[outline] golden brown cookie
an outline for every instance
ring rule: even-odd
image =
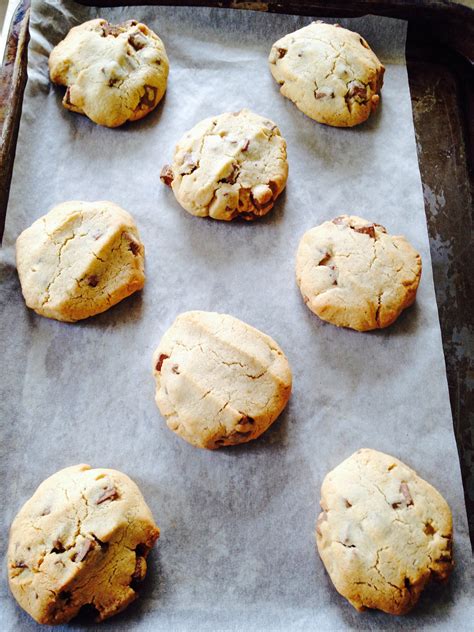
[[[452,548],[452,516],[448,504],[435,488],[418,476],[416,472],[394,457],[371,449],[361,449],[326,475],[321,488],[321,506],[323,510],[317,521],[316,535],[318,551],[335,588],[358,610],[371,608],[398,615],[407,613],[417,602],[422,591],[431,580],[447,581],[453,567]]]
[[[96,619],[100,621],[120,612],[137,597],[137,585],[144,579],[147,567],[146,558],[160,532],[136,484],[123,473],[108,469],[92,469],[87,465],[77,465],[61,470],[45,480],[18,513],[11,527],[8,551],[8,573],[10,588],[19,605],[38,622],[51,625],[68,622],[86,607],[96,612]]]
[[[156,384],[156,402],[170,429],[195,446],[210,449],[247,442],[260,436],[276,419],[287,404],[291,392],[292,376],[288,362],[282,350],[272,338],[232,316],[210,312],[194,311],[181,314],[164,335],[154,355],[153,367]]]

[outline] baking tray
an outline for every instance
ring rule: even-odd
[[[454,428],[460,459],[471,542],[474,547],[474,373],[473,350],[474,328],[474,296],[470,255],[473,251],[472,228],[474,217],[474,10],[465,3],[424,1],[415,3],[404,1],[374,2],[370,0],[347,3],[342,2],[290,1],[245,2],[240,0],[227,0],[213,3],[189,0],[185,2],[99,1],[84,4],[107,6],[148,4],[226,7],[230,9],[250,9],[324,17],[353,17],[371,13],[409,20],[406,53],[418,155],[423,188],[436,294],[439,312]],[[3,231],[26,77],[29,11],[30,0],[22,0],[15,13],[10,28],[0,78],[0,236]]]

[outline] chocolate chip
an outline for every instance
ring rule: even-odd
[[[165,165],[162,169],[160,174],[160,178],[163,183],[168,186],[171,186],[172,183],[174,178],[174,175],[170,165]]]
[[[111,488],[106,489],[99,497],[96,501],[97,505],[102,503],[108,500],[113,500],[117,498],[118,497],[118,493],[115,487],[111,487]]]
[[[178,365],[176,364],[172,366],[171,369],[174,374],[178,374],[179,375],[180,373],[178,369],[179,369]]]
[[[161,371],[162,365],[165,360],[169,358],[169,356],[165,354],[161,354],[159,357],[155,367],[155,369],[157,372]]]
[[[346,498],[345,500],[345,507],[348,508],[352,507],[352,505]]]
[[[98,284],[99,280],[97,275],[89,275],[86,280],[88,285],[91,287],[96,287]]]
[[[80,547],[73,560],[74,562],[78,563],[83,561],[86,557],[93,546],[93,541],[87,538],[86,538],[80,546]]]
[[[336,96],[335,95],[334,91],[330,90],[316,90],[315,89],[314,94],[315,99],[329,98],[333,98]]]
[[[367,100],[367,86],[358,80],[349,82],[348,87],[347,97],[352,98],[359,102]]]
[[[224,178],[223,178],[218,181],[219,183],[223,183],[234,184],[240,174],[240,170],[238,165],[234,163],[232,166],[232,170],[230,174]]]
[[[370,48],[366,41],[364,39],[360,37],[359,39],[360,43],[364,48],[368,49]]]
[[[287,49],[283,48],[277,48],[278,56],[280,59],[284,57],[287,53],[288,52]]]
[[[141,107],[149,108],[154,106],[155,104],[157,92],[157,88],[148,84],[144,84],[144,93],[140,99],[139,103],[138,108],[143,108]]]
[[[47,508],[44,508],[40,515],[41,516],[45,516],[50,514],[51,512],[51,508],[49,507],[45,507]]]
[[[246,140],[246,141],[244,145],[241,150],[242,152],[246,152],[247,151],[249,146],[250,140]]]
[[[140,584],[144,579],[146,575],[147,566],[145,558],[141,556],[137,556],[136,559],[135,568],[131,578],[130,586],[133,588],[137,588],[137,584]]]
[[[331,259],[331,254],[327,252],[319,262],[318,265],[321,266],[325,266],[330,259]]]
[[[427,535],[433,535],[435,532],[435,530],[430,522],[426,522],[424,528],[424,533]]]
[[[51,553],[58,554],[62,553],[66,550],[65,549],[62,543],[59,539],[58,539],[53,542],[53,548],[51,551]]]
[[[12,567],[15,568],[19,568],[21,569],[28,568],[27,564],[23,561],[14,561]]]
[[[414,505],[414,503],[409,490],[408,485],[404,482],[402,482],[400,486],[400,491],[403,495],[406,501],[407,505],[407,506]]]
[[[107,24],[102,25],[102,36],[105,37],[111,35],[109,36],[117,37],[121,34],[125,32],[127,30],[125,26],[119,25],[113,25],[109,23],[105,23]]]
[[[148,42],[147,38],[139,31],[130,35],[128,41],[133,48],[138,51],[147,46]]]
[[[371,238],[375,239],[375,225],[373,224],[371,225],[359,227],[351,227],[354,231],[362,234],[366,234],[370,236]]]
[[[129,244],[129,249],[135,257],[136,256],[137,256],[140,250],[140,246],[137,242],[132,240]]]
[[[198,165],[194,160],[192,153],[186,153],[183,158],[183,165],[180,171],[180,175],[188,175],[192,173],[197,169]]]

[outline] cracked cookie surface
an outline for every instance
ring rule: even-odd
[[[10,588],[19,605],[38,622],[44,624],[66,623],[86,607],[95,611],[97,621],[101,621],[121,611],[137,597],[137,584],[144,579],[147,567],[146,558],[151,548],[159,536],[159,531],[139,489],[133,481],[123,473],[109,469],[92,469],[87,465],[76,465],[59,471],[44,481],[22,508],[12,523],[8,551],[8,574]]]
[[[286,143],[274,122],[245,109],[239,112],[227,113],[203,120],[183,136],[176,147],[172,165],[164,167],[161,174],[162,181],[171,187],[179,204],[192,215],[228,221],[238,217],[247,220],[252,220],[268,213],[285,187],[288,173]]]
[[[20,234],[16,243],[16,262],[23,294],[27,305],[40,315],[66,322],[73,322],[101,313],[143,287],[145,279],[144,270],[144,247],[140,240],[136,225],[131,215],[115,204],[107,201],[91,202],[71,201],[58,205]]]
[[[371,449],[361,449],[339,465],[325,477],[321,490],[321,506],[323,510],[317,520],[316,537],[319,554],[336,589],[358,610],[369,608],[378,609],[391,614],[405,614],[415,605],[426,585],[432,580],[447,581],[453,566],[452,549],[452,518],[449,506],[437,490],[417,475],[416,472],[394,457]]]
[[[156,403],[169,428],[194,446],[211,449],[247,442],[260,436],[276,419],[285,407],[291,392],[292,376],[288,362],[282,350],[272,338],[232,316],[210,312],[192,311],[179,315],[163,337],[153,356],[153,368],[156,385]]]
[[[296,255],[296,279],[304,300],[310,310],[323,320],[338,326],[364,331],[387,327],[395,321],[403,310],[414,302],[421,274],[422,265],[420,256],[404,237],[388,235],[384,227],[356,216],[343,215],[307,231],[301,239]]]
[[[103,19],[94,19],[71,29],[66,37],[52,51],[49,58],[50,77],[52,82],[67,87],[63,102],[64,107],[74,112],[84,114],[97,124],[109,127],[117,127],[128,121],[140,120],[158,105],[166,90],[169,65],[164,45],[160,38],[144,24],[132,20],[113,26]]]
[[[384,68],[367,43],[359,34],[335,25],[314,22],[309,25],[285,36],[276,42],[272,47],[269,59],[269,65],[272,75],[280,85],[280,93],[291,100],[305,114],[318,122],[337,127],[350,127],[364,122],[377,107],[383,82]]]

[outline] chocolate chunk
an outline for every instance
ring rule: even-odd
[[[348,508],[352,507],[352,505],[346,498],[345,500],[345,507]]]
[[[351,227],[354,231],[360,233],[369,235],[371,238],[375,239],[375,225],[373,224],[369,225],[360,227]]]
[[[363,102],[367,100],[367,87],[362,82],[356,81],[351,81],[348,85],[347,97],[355,99],[358,102]]]
[[[223,183],[234,184],[236,181],[240,173],[240,170],[237,164],[234,163],[232,166],[232,170],[230,174],[223,178],[218,181],[219,183]]]
[[[51,553],[58,554],[62,553],[66,550],[65,549],[62,543],[59,539],[56,539],[53,543],[53,548],[51,551]]]
[[[402,482],[400,486],[400,492],[402,493],[405,498],[407,505],[407,506],[414,505],[414,504],[413,500],[409,491],[408,485],[404,482]]]
[[[73,561],[77,563],[83,561],[86,557],[93,546],[93,541],[87,538],[86,538],[80,546],[78,551],[75,556]]]
[[[97,506],[98,505],[108,500],[113,500],[117,498],[118,494],[117,490],[113,487],[106,489],[99,497],[96,501]]]
[[[287,53],[288,52],[287,49],[283,48],[277,48],[278,56],[280,59],[284,57]]]
[[[140,250],[140,246],[137,241],[131,240],[129,244],[129,249],[135,257],[136,256],[137,256]]]
[[[28,568],[28,567],[24,561],[15,561],[12,566],[12,568],[19,568],[21,569]]]
[[[435,532],[435,530],[430,522],[426,522],[424,528],[424,533],[427,535],[433,535]]]
[[[241,150],[242,152],[246,152],[247,151],[249,146],[250,140],[246,140],[246,141],[244,145]]]
[[[169,358],[169,356],[165,354],[161,354],[158,359],[157,363],[155,367],[155,370],[159,372],[160,370],[161,372],[161,368],[164,361]]]
[[[105,37],[111,35],[109,36],[117,37],[121,34],[125,32],[127,30],[125,26],[119,25],[113,25],[109,23],[105,23],[107,24],[102,25],[102,36]]]
[[[141,98],[138,106],[139,108],[146,107],[150,108],[154,106],[155,104],[157,92],[157,88],[148,84],[144,85],[144,93]]]
[[[335,95],[334,91],[326,89],[322,89],[324,90],[316,90],[314,91],[314,95],[315,99],[329,98],[333,98],[336,96]]]
[[[174,178],[174,175],[170,165],[165,165],[162,169],[160,174],[160,178],[163,183],[168,186],[171,186],[172,183]]]
[[[141,556],[137,556],[136,561],[135,568],[131,578],[131,584],[132,588],[137,584],[142,582],[146,575],[147,566],[145,558]]]
[[[190,153],[186,153],[183,158],[183,166],[180,171],[181,176],[182,175],[188,175],[192,173],[196,170],[198,166],[196,162],[195,162],[192,154]]]
[[[318,265],[321,266],[325,266],[330,259],[331,259],[331,254],[327,252],[319,262]]]
[[[130,35],[128,41],[131,46],[137,51],[138,51],[147,46],[148,41],[144,34],[139,31]]]
[[[97,275],[89,275],[86,280],[88,285],[91,287],[96,287],[98,284],[99,280]]]

